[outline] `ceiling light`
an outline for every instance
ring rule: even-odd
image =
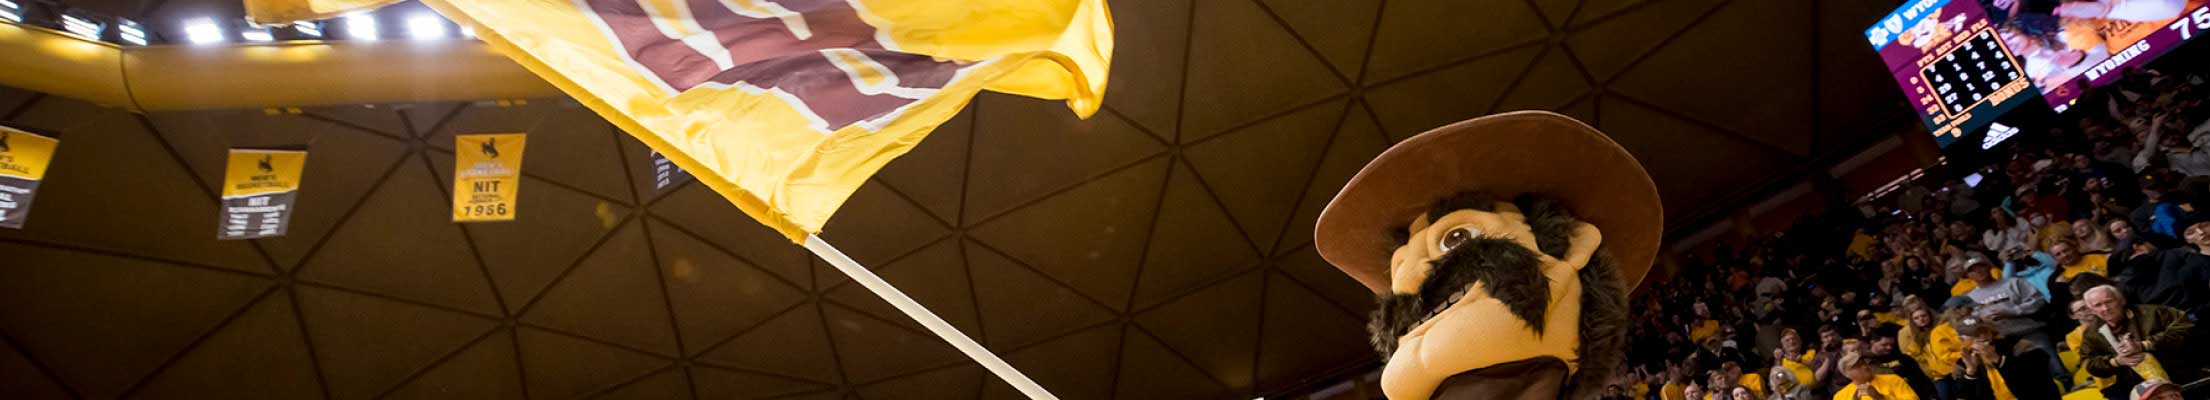
[[[254,26],[250,25],[240,30],[241,38],[248,41],[259,42],[270,42],[274,41],[274,36],[268,27],[260,26]]]
[[[0,0],[0,21],[4,21],[12,23],[21,23],[23,20],[23,10],[22,5],[13,0]]]
[[[322,23],[318,22],[305,21],[292,24],[291,27],[297,34],[305,38],[314,39],[323,37]]]
[[[476,33],[472,27],[462,26],[459,30],[462,36],[466,38],[476,38]]]
[[[116,26],[119,39],[126,44],[135,45],[144,45],[148,44],[148,39],[146,34],[142,25],[136,22],[126,19],[119,19]]]
[[[184,29],[188,41],[195,44],[203,44],[223,42],[226,38],[222,28],[209,18],[201,18],[187,21]]]
[[[356,14],[344,17],[344,27],[347,34],[350,38],[358,40],[377,40],[379,36],[379,31],[376,19],[373,15],[364,13],[362,14]]]
[[[415,39],[420,40],[436,39],[444,37],[447,31],[445,23],[438,17],[433,15],[424,14],[410,17],[405,21],[410,36]]]
[[[103,23],[93,17],[74,13],[66,13],[61,16],[63,30],[81,37],[97,40],[105,27]]]

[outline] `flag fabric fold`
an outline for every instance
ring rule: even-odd
[[[796,242],[819,230],[849,195],[889,161],[905,153],[984,90],[1066,101],[1075,114],[1087,118],[1100,107],[1113,46],[1110,13],[1102,0],[422,0],[431,8],[477,33],[486,43],[544,78],[669,159],[759,221]],[[250,15],[261,23],[287,22],[291,16],[319,17],[380,6],[379,0],[246,0]]]

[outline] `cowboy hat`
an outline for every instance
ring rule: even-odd
[[[1315,230],[1316,249],[1325,259],[1378,294],[1389,287],[1390,256],[1399,245],[1391,235],[1438,200],[1461,192],[1482,191],[1501,196],[1536,193],[1559,201],[1578,217],[1602,230],[1603,244],[1621,267],[1623,283],[1633,288],[1650,268],[1662,236],[1663,216],[1657,188],[1636,159],[1604,134],[1570,117],[1545,111],[1520,111],[1477,118],[1445,126],[1408,138],[1380,154],[1351,179],[1319,216]]]

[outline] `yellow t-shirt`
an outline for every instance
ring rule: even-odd
[[[1651,389],[1647,383],[1643,382],[1636,382],[1631,388],[1634,399],[1646,399]]]
[[[1950,376],[1954,371],[1957,363],[1962,357],[1962,351],[1965,345],[1962,339],[1953,326],[1947,323],[1937,325],[1931,329],[1924,350],[1923,356],[1918,357],[1921,368],[1931,377]]]
[[[1894,374],[1877,374],[1872,381],[1866,384],[1850,384],[1836,392],[1834,399],[1839,400],[1856,400],[1857,391],[1864,386],[1869,386],[1873,390],[1891,400],[1918,400],[1919,398],[1904,379]]]
[[[1799,385],[1810,386],[1815,381],[1814,370],[1807,364],[1815,357],[1816,350],[1807,350],[1802,354],[1800,358],[1792,359],[1784,357],[1781,362],[1784,367],[1789,369],[1798,381]]]
[[[2069,280],[2082,273],[2086,273],[2091,272],[2100,275],[2108,276],[2107,259],[2107,255],[2103,254],[2087,254],[2082,256],[2080,261],[2074,264],[2064,265],[2060,273],[2063,279]]]
[[[1751,390],[1754,398],[1764,398],[1767,392],[1765,388],[1765,382],[1761,375],[1756,373],[1744,373],[1737,382],[1738,385],[1745,387]]]
[[[1677,383],[1666,383],[1661,389],[1661,398],[1664,400],[1686,400],[1685,386]]]
[[[1977,288],[1977,282],[1974,280],[1968,277],[1959,280],[1952,288],[1951,293],[1952,297],[1957,296],[1962,296],[1971,291]]]
[[[1690,336],[1691,342],[1701,344],[1705,340],[1714,336],[1718,333],[1720,327],[1719,323],[1713,320],[1704,320],[1691,329]]]

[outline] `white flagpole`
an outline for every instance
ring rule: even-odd
[[[1019,371],[924,307],[817,236],[809,234],[803,246],[904,313],[1030,398],[1037,400],[1054,400],[1058,399]]]

